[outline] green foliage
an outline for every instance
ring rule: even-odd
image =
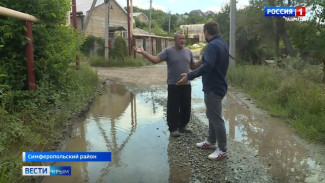
[[[164,23],[162,25],[163,30],[167,32],[169,31],[169,15],[170,17],[170,32],[176,32],[178,27],[179,27],[177,20],[178,22],[178,16],[176,15],[172,15],[174,14],[168,15],[167,13],[167,17],[168,18],[164,19]]]
[[[155,35],[166,36],[170,34],[168,34],[169,22],[169,14],[164,12],[160,10],[152,9],[152,33],[157,34]],[[176,31],[179,27],[178,19],[178,15],[171,15],[170,22],[170,32],[176,32]],[[139,21],[138,23],[137,18],[135,18],[136,24],[137,27],[143,29],[147,30],[148,28],[148,24],[150,23],[143,23]],[[133,7],[134,12],[141,12],[145,14],[149,19],[149,10],[145,9],[142,9],[137,7]]]
[[[161,26],[162,25],[157,22],[159,21],[153,20],[152,23],[152,33],[156,35],[163,36],[167,36],[168,34],[166,31],[165,32]]]
[[[73,114],[80,110],[88,100],[93,93],[98,81],[98,77],[90,67],[82,64],[79,70],[76,70],[75,67],[68,67],[67,71],[71,80],[67,81],[64,88],[58,87],[54,87],[48,82],[41,83],[35,92],[23,91],[7,92],[1,103],[6,107],[6,115],[0,115],[1,122],[0,139],[0,164],[7,162],[8,164],[7,169],[11,170],[11,172],[6,171],[4,182],[23,182],[22,177],[16,175],[21,175],[21,171],[17,167],[22,167],[21,156],[21,151],[35,151],[46,144],[51,145],[56,139],[61,137],[68,119]]]
[[[34,92],[27,91],[26,64],[25,47],[30,38],[25,37],[26,30],[24,21],[12,18],[1,17],[0,22],[0,122],[0,157],[1,173],[6,172],[0,176],[3,182],[28,182],[27,178],[22,179],[20,170],[22,165],[20,152],[37,150],[45,144],[52,144],[56,138],[62,136],[62,131],[69,116],[73,113],[79,110],[92,94],[94,88],[97,83],[98,79],[96,75],[91,68],[81,65],[80,69],[76,70],[75,64],[76,56],[80,54],[79,49],[83,40],[78,37],[79,33],[75,30],[65,25],[66,14],[70,9],[70,0],[28,0],[28,2],[23,2],[16,0],[1,0],[0,6],[2,6],[33,15],[41,20],[40,24],[33,23],[32,27],[33,31],[34,60],[37,90]],[[5,164],[6,162],[6,169],[2,169]]]
[[[215,21],[219,23],[219,25],[221,36],[226,42],[229,42],[230,22],[230,18],[229,20],[230,14],[230,8],[229,4],[226,4],[221,10],[221,11],[216,14],[212,14],[210,18],[208,18],[208,21]],[[206,23],[205,21],[204,23]]]
[[[268,1],[262,0],[251,0],[249,5],[243,9],[238,9],[237,13],[236,48],[236,56],[237,60],[248,62],[252,64],[263,64],[265,59],[275,59],[285,54],[289,54],[296,55],[297,52],[305,61],[314,64],[319,64],[325,56],[323,49],[325,46],[325,30],[324,21],[325,19],[324,2],[317,0],[305,1],[301,0],[289,1],[272,0]],[[226,4],[220,11],[207,17],[202,16],[194,13],[176,14],[171,14],[171,33],[179,30],[179,25],[190,24],[198,24],[205,23],[212,20],[219,22],[221,35],[226,42],[229,42],[230,22],[229,18],[230,12],[230,5]],[[264,17],[263,8],[266,6],[305,6],[312,9],[311,15],[309,20],[299,18],[295,20],[291,18],[282,19],[284,18]],[[152,10],[152,33],[164,36],[171,36],[168,33],[169,14],[158,10]],[[149,10],[141,9],[134,6],[134,12],[144,12],[149,18]],[[294,50],[290,50],[290,43]],[[186,44],[191,45],[188,41]],[[147,28],[141,25],[142,28]]]
[[[127,48],[126,41],[122,36],[117,36],[114,41],[114,46],[110,53],[110,56],[115,59],[115,58],[119,60],[124,61],[127,56],[128,56],[128,52]]]
[[[70,7],[70,2],[67,0],[58,0],[50,2],[46,0],[31,0],[27,3],[21,3],[21,1],[15,0],[3,0],[1,5],[16,10],[28,13],[37,17],[41,20],[41,24],[33,24],[34,57],[36,78],[37,84],[41,83],[45,79],[53,83],[53,85],[60,86],[66,82],[66,70],[68,65],[74,62],[80,46],[82,42],[82,40],[78,38],[78,33],[72,29],[62,24],[65,23],[66,13]],[[25,46],[29,40],[25,36],[25,30],[24,21],[11,18],[0,18],[0,24],[4,26],[0,26],[0,45],[4,45],[0,50],[0,68],[6,76],[5,81],[1,80],[1,84],[6,84],[12,91],[27,89],[26,67]]]
[[[306,61],[312,64],[320,64],[325,57],[325,53],[324,53],[323,49],[325,46],[325,25],[323,24],[318,24],[316,19],[311,19],[313,20],[303,22],[299,21],[293,21],[289,23],[288,24],[288,31],[292,39],[292,42],[295,49],[299,50],[300,54],[305,60]]]
[[[135,23],[135,27],[142,29],[147,29],[148,27],[148,23],[140,21],[139,18],[135,17],[134,16]]]
[[[297,0],[293,1],[285,0],[287,1],[272,0],[268,1],[260,0],[252,0],[246,8],[238,10],[237,29],[236,37],[237,45],[236,43],[237,58],[248,61],[254,64],[262,64],[264,59],[271,59],[275,57],[280,57],[284,54],[296,55],[298,52],[304,60],[313,64],[319,64],[321,60],[325,57],[322,50],[324,48],[325,36],[324,24],[322,22],[324,3],[317,0],[309,1]],[[309,20],[299,18],[295,18],[267,17],[264,16],[263,9],[266,6],[305,6],[314,10],[310,12]],[[290,48],[291,44],[293,48],[292,52]]]
[[[0,183],[3,183],[4,181],[5,174],[6,170],[6,163],[0,166],[0,167],[2,171],[0,171],[1,173],[0,179]]]
[[[236,38],[237,44],[236,43],[237,48],[236,49],[238,54],[237,58],[241,58],[241,59],[249,61],[253,64],[262,64],[264,59],[275,56],[275,43],[276,31],[275,33],[276,28],[271,17],[265,17],[260,7],[256,5],[252,5],[238,11],[238,21]]]
[[[311,13],[314,15],[313,18],[318,20],[318,24],[324,24],[325,20],[325,3],[324,1],[316,0],[308,0],[310,1],[306,1],[307,6],[310,6],[311,8]]]
[[[1,84],[2,82],[1,81],[5,79],[6,75],[2,74],[1,73],[1,69],[0,72],[0,99],[2,94],[3,95],[4,94],[3,91],[6,86],[7,88],[7,85]]]
[[[199,24],[206,23],[207,21],[205,17],[199,14],[195,13],[190,13],[186,18],[182,20],[181,24],[185,25],[194,24]]]
[[[70,79],[67,70],[70,65],[75,65],[76,57],[79,53],[79,48],[82,43],[82,39],[78,38],[78,33],[74,30],[66,26],[56,26],[55,29],[47,29],[44,25],[35,26],[35,29],[43,33],[38,35],[41,37],[35,37],[35,42],[40,43],[35,45],[35,71],[37,80],[42,81],[50,81],[54,85],[65,87],[65,83]],[[47,42],[42,42],[41,39],[49,41]]]
[[[238,66],[229,70],[228,77],[230,84],[240,87],[250,94],[258,100],[258,105],[269,110],[271,114],[285,118],[291,123],[298,133],[298,134],[307,139],[315,141],[325,142],[325,126],[324,122],[325,118],[325,97],[323,87],[321,83],[321,67],[315,67],[308,65],[301,67],[300,64],[304,62],[299,58],[289,58],[284,61],[286,64],[285,69],[280,69],[276,67],[266,66],[254,66],[250,65]]]
[[[95,55],[104,56],[104,40],[102,38],[90,35],[85,39],[85,41],[81,48],[82,53],[86,55],[87,57]],[[96,43],[99,47],[99,50],[98,48],[97,53],[93,53],[95,46]]]

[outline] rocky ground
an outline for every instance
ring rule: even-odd
[[[184,182],[277,182],[270,177],[266,172],[267,167],[264,167],[260,162],[257,152],[254,152],[247,149],[243,143],[228,140],[228,147],[229,151],[227,156],[221,160],[217,161],[208,160],[207,156],[215,151],[212,149],[200,149],[195,146],[195,143],[203,141],[206,137],[209,128],[201,122],[196,116],[192,115],[188,126],[192,131],[192,133],[184,133],[179,137],[176,138],[172,137],[169,138],[169,146],[168,151],[170,171],[170,182],[180,183]],[[140,93],[146,91],[153,91],[160,90],[160,88],[150,87],[152,88],[133,86],[127,88],[135,93]],[[166,98],[156,98],[156,102],[163,106],[166,113],[166,107],[167,102]]]

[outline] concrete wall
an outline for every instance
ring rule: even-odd
[[[77,20],[77,28],[80,30],[82,30],[84,25],[84,21],[85,17],[82,12],[77,12],[76,16]],[[72,12],[68,12],[70,19],[71,20],[66,20],[68,26],[69,24],[72,28],[73,26],[73,19]]]
[[[154,38],[153,41],[153,46],[154,50],[152,54],[152,44],[150,39],[148,38],[137,38],[136,41],[136,45],[138,46],[142,46],[145,50],[147,52],[151,54],[155,55],[159,54],[162,50],[166,48],[165,45],[165,41],[163,38],[161,41],[161,46],[158,45],[156,44],[160,42],[156,40],[161,38]],[[168,40],[167,47],[174,45],[174,41],[172,40]],[[145,40],[145,46],[143,43],[144,41],[142,40]],[[161,50],[158,49],[161,48]]]
[[[95,35],[93,36],[105,38],[104,34],[105,30],[105,5],[104,3],[100,5],[96,7],[95,6],[93,13],[86,30],[86,36],[91,35]],[[110,19],[109,26],[112,27],[122,26],[123,27],[127,30],[127,16],[125,12],[117,5],[115,1],[110,1],[111,8],[109,17]]]
[[[142,22],[147,22],[148,20],[146,16],[142,14],[140,14],[140,15],[136,17]]]

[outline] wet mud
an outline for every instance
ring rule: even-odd
[[[194,144],[205,139],[208,131],[202,88],[200,78],[192,82],[192,112],[189,127],[193,133],[183,134],[178,138],[169,137],[169,133],[166,122],[166,105],[167,94],[163,74],[166,68],[162,66],[147,68],[142,68],[141,72],[136,69],[101,70],[103,78],[106,82],[105,88],[92,104],[85,118],[73,130],[70,138],[65,146],[64,151],[112,151],[112,162],[61,162],[54,165],[72,167],[72,175],[67,177],[45,177],[42,181],[43,183],[58,182],[191,182],[325,182],[325,173],[324,164],[325,148],[321,145],[309,143],[299,138],[292,129],[283,119],[273,117],[254,105],[254,101],[232,87],[223,101],[223,114],[226,126],[228,145],[228,156],[220,161],[211,161],[206,157],[215,150],[205,150],[196,148]],[[120,75],[127,70],[134,79],[125,83],[125,77]],[[144,70],[149,77],[142,76]]]

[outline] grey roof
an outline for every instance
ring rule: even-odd
[[[149,35],[149,32],[146,31],[139,28],[134,28],[133,30],[133,34],[138,34],[145,35]]]
[[[199,10],[193,10],[189,13],[191,14],[195,14],[194,13],[198,14],[203,15],[203,12],[202,11],[198,9]]]
[[[190,25],[180,25],[180,27],[183,31],[187,31],[188,28],[188,32],[191,33],[202,33],[203,35],[203,28],[204,24],[192,24]]]
[[[142,14],[148,19],[147,15],[142,12],[135,12],[134,14],[133,12],[133,17],[136,17]]]
[[[214,13],[213,11],[205,11],[207,12],[203,12],[204,17],[205,16],[208,16]]]
[[[121,7],[119,3],[115,0],[111,0],[111,2],[113,1],[117,6],[119,8],[125,13],[126,16],[127,14],[127,13],[125,9]],[[105,4],[104,1],[103,3],[93,8],[96,8]],[[88,14],[89,10],[90,11],[89,9],[86,13]],[[113,4],[109,4],[111,5]]]

